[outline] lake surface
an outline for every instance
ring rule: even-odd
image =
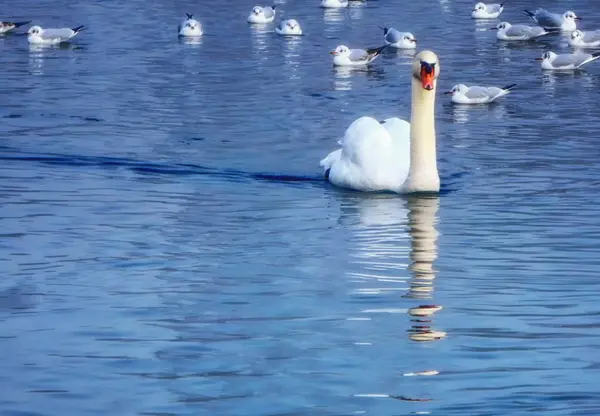
[[[544,74],[533,59],[546,50],[570,51],[562,34],[521,46],[502,44],[488,28],[499,22],[476,23],[469,18],[474,1],[396,2],[381,0],[339,11],[323,11],[316,0],[279,2],[281,14],[299,19],[307,36],[285,40],[272,33],[274,25],[253,29],[245,21],[253,2],[27,1],[4,4],[1,19],[32,19],[43,27],[88,26],[68,47],[30,49],[24,36],[0,37],[0,273],[0,412],[3,416],[62,415],[411,415],[599,415],[600,282],[599,277],[600,63],[574,74]],[[363,115],[410,117],[410,54],[387,52],[367,71],[333,70],[328,52],[342,43],[352,47],[380,46],[383,35],[377,24],[414,32],[420,46],[439,53],[441,68],[437,106],[438,157],[443,187],[441,196],[407,197],[346,192],[324,183],[318,164],[353,120]],[[516,90],[493,106],[454,106],[442,92],[459,83],[502,85],[518,83]],[[571,8],[583,18],[582,29],[600,29],[600,9],[596,1],[517,2],[509,2],[501,20],[528,23],[521,9],[545,6],[561,12]],[[179,42],[175,29],[185,12],[194,13],[206,27],[200,42]],[[412,316],[421,304],[444,307],[429,317]]]

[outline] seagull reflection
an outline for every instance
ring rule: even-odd
[[[339,22],[344,21],[345,15],[342,9],[324,9],[324,21],[327,22]]]
[[[192,37],[188,36],[179,36],[178,39],[180,44],[195,46],[202,45],[203,41],[203,37],[195,36]]]

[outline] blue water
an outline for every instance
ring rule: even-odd
[[[344,11],[322,11],[317,0],[279,2],[280,13],[299,20],[307,36],[288,40],[275,37],[272,25],[253,29],[245,21],[252,2],[27,1],[4,4],[1,19],[28,20],[43,26],[89,26],[67,47],[30,49],[24,36],[0,38],[0,415],[406,415],[421,411],[436,415],[598,415],[600,256],[598,111],[600,68],[595,62],[576,74],[544,74],[533,59],[547,50],[570,51],[561,34],[521,47],[497,42],[487,23],[474,23],[469,17],[472,1],[393,2],[372,0]],[[410,117],[410,53],[386,53],[367,71],[333,70],[328,52],[343,43],[351,47],[380,46],[383,36],[377,24],[413,31],[421,46],[439,54],[441,67],[437,105],[438,157],[443,187],[441,196],[411,197],[361,194],[339,190],[325,183],[318,165],[352,121],[362,115]],[[520,9],[544,6],[561,12],[570,8],[583,18],[582,29],[600,29],[600,9],[594,0],[544,2],[515,0],[507,4],[502,20],[527,23]],[[456,107],[441,92],[458,83],[501,85],[518,83],[514,92],[492,106]],[[199,42],[178,41],[175,28],[187,11],[203,22],[206,34]],[[421,304],[444,307],[430,317],[417,318],[406,313]],[[434,370],[439,374],[407,377],[403,374]]]

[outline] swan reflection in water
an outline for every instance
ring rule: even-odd
[[[366,196],[362,195],[350,198],[342,203],[342,224],[353,230],[351,242],[353,247],[349,251],[351,263],[357,266],[356,270],[348,273],[352,281],[360,283],[362,287],[354,292],[358,295],[389,296],[399,307],[361,310],[362,314],[390,313],[401,314],[408,313],[412,327],[408,331],[408,338],[413,341],[433,341],[443,339],[447,333],[432,328],[431,319],[436,312],[442,310],[442,306],[421,302],[410,304],[414,300],[430,299],[433,292],[433,284],[436,274],[434,263],[438,256],[437,245],[438,236],[437,225],[440,200],[438,196],[411,196],[406,198],[388,194]],[[428,364],[431,357],[430,349],[421,349],[407,352],[414,364],[414,368],[407,368],[399,375],[418,378],[438,375],[439,371]],[[414,397],[384,393],[354,394],[355,397],[395,399],[412,402],[427,402],[433,399],[425,397]],[[413,360],[421,352],[426,354],[423,359]],[[408,292],[404,297],[400,294],[406,290],[407,282],[409,286]],[[371,345],[368,341],[360,345]],[[408,269],[410,278],[405,274]]]
[[[436,277],[434,263],[437,258],[437,242],[439,234],[436,228],[438,218],[439,196],[409,196],[408,201],[408,223],[411,245],[409,258],[411,262],[409,269],[412,276],[409,282],[409,288],[404,297],[418,300],[431,299],[434,291],[434,281]],[[431,316],[443,308],[439,305],[422,304],[409,309],[408,313],[412,318],[412,326],[408,331],[410,339],[414,341],[432,341],[446,338],[446,332],[437,330],[432,327]]]

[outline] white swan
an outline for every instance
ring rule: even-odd
[[[319,163],[325,170],[325,177],[334,185],[361,191],[391,191],[399,193],[426,192],[439,192],[440,182],[437,166],[434,111],[436,87],[440,69],[438,57],[432,51],[422,51],[414,59],[412,66],[412,95],[411,124],[398,118],[390,118],[381,123],[370,117],[361,117],[351,124],[340,143],[342,148],[332,152]]]

